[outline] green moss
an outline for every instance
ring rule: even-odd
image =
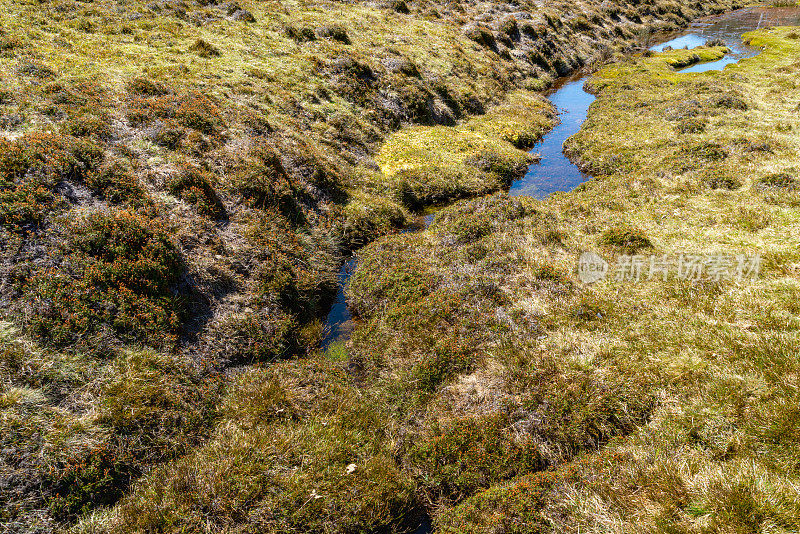
[[[416,209],[429,204],[436,204],[461,197],[484,194],[498,190],[523,173],[525,168],[533,161],[533,157],[518,149],[532,146],[554,122],[552,107],[537,95],[521,92],[511,94],[505,103],[490,110],[486,115],[473,118],[456,127],[414,127],[405,129],[393,135],[382,148],[377,158],[383,172],[391,179],[398,198],[406,205]]]
[[[723,46],[718,46],[714,47],[700,47],[689,50],[675,50],[657,55],[658,60],[664,61],[668,65],[676,69],[680,69],[688,67],[694,64],[718,60],[723,58],[730,50]]]
[[[469,130],[437,126],[409,128],[393,135],[383,147],[378,158],[381,169],[393,182],[396,193],[405,205],[415,208],[430,204],[435,204],[466,196],[475,196],[498,190],[522,173],[532,160],[528,154],[495,137],[487,137]]]
[[[485,115],[472,118],[464,124],[467,129],[486,135],[491,135],[502,139],[521,149],[528,149],[541,139],[542,135],[553,127],[555,120],[552,105],[547,101],[538,95],[520,91],[509,94],[503,104],[490,109]]]

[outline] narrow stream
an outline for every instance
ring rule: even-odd
[[[541,156],[541,161],[530,166],[526,174],[510,186],[509,196],[530,196],[540,200],[555,192],[570,191],[590,178],[569,160],[563,153],[564,142],[579,131],[587,117],[589,108],[596,98],[582,89],[588,76],[580,74],[573,77],[564,79],[558,82],[547,96],[559,112],[560,123],[543,138],[531,151]]]
[[[587,117],[588,111],[595,97],[582,89],[588,77],[580,74],[559,80],[547,95],[559,111],[561,122],[530,151],[541,156],[540,162],[532,165],[524,176],[512,184],[509,190],[510,196],[530,196],[540,200],[555,192],[569,191],[591,178],[579,170],[563,153],[563,143],[579,131]],[[666,49],[695,48],[713,40],[721,40],[731,49],[731,53],[719,61],[696,64],[680,71],[686,73],[696,73],[722,69],[743,59],[753,57],[759,53],[759,49],[746,46],[741,38],[744,33],[767,27],[800,25],[800,9],[793,7],[782,8],[754,7],[739,10],[695,21],[686,30],[651,48],[658,53]],[[343,265],[339,275],[339,288],[335,303],[327,319],[327,335],[323,342],[323,348],[336,341],[347,339],[353,327],[353,322],[345,301],[345,287],[356,265],[355,259],[351,259]],[[425,228],[431,223],[433,215],[424,216]]]

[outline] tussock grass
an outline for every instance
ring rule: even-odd
[[[440,503],[433,523],[442,532],[595,532],[796,530],[799,524],[796,439],[797,307],[790,296],[795,288],[797,204],[793,203],[797,140],[791,129],[774,127],[791,121],[796,99],[775,94],[775,84],[784,80],[797,52],[791,29],[774,29],[746,36],[765,52],[723,72],[683,75],[674,73],[674,52],[608,66],[588,84],[599,95],[583,130],[569,142],[569,151],[599,175],[573,193],[554,196],[540,203],[514,199],[467,201],[442,211],[428,231],[412,236],[397,236],[365,248],[348,294],[361,318],[350,353],[371,375],[416,433],[408,457],[429,501]],[[753,282],[657,280],[584,286],[576,280],[575,267],[579,252],[595,249],[611,260],[622,254],[760,253],[764,260],[760,279]],[[703,131],[676,132],[678,106],[710,125]]]
[[[106,532],[126,532],[154,528],[167,532],[178,532],[187,528],[227,529],[233,516],[241,527],[270,531],[293,530],[373,530],[412,527],[418,522],[414,481],[399,470],[392,457],[394,438],[383,425],[380,405],[374,405],[349,384],[346,374],[333,363],[308,361],[249,371],[238,378],[235,387],[221,405],[222,421],[212,439],[190,456],[154,472],[143,480],[133,494],[121,502],[114,522],[105,524]],[[91,531],[94,527],[87,524],[77,531]],[[173,482],[165,487],[162,482],[165,478]]]
[[[697,15],[732,7],[736,1],[627,3],[589,0],[541,5],[532,1],[487,12],[480,4],[291,2],[55,2],[0,1],[0,316],[14,325],[3,329],[0,392],[3,458],[0,464],[0,521],[13,531],[63,530],[78,522],[85,531],[191,530],[315,531],[412,530],[432,497],[456,500],[528,469],[520,451],[535,451],[536,462],[551,465],[621,434],[650,413],[650,401],[619,382],[620,398],[586,386],[586,393],[537,390],[559,417],[574,417],[574,430],[509,448],[515,460],[502,468],[478,460],[449,491],[442,488],[456,467],[429,442],[446,435],[475,456],[511,434],[495,428],[474,449],[424,406],[453,380],[476,373],[513,369],[514,349],[492,352],[511,331],[532,338],[562,322],[591,331],[608,303],[575,296],[569,269],[554,253],[566,243],[555,211],[493,200],[449,211],[423,249],[443,247],[435,262],[414,254],[397,258],[399,290],[375,254],[376,280],[364,279],[352,298],[367,322],[359,346],[347,347],[325,365],[293,361],[315,352],[342,256],[409,223],[409,207],[498,190],[528,164],[526,149],[554,121],[548,105],[532,93],[582,65],[597,65],[638,45],[638,35],[675,30]],[[449,150],[438,176],[419,165],[405,181],[381,169],[381,148],[394,134],[403,159],[416,162],[404,147],[435,141],[426,154]],[[217,411],[222,387],[230,403],[271,395],[275,385],[253,384],[230,368],[259,362],[275,366],[251,371],[286,388],[291,418],[272,417],[276,396],[256,415],[243,406]],[[502,411],[482,404],[467,422],[535,420],[536,406],[511,403]],[[787,216],[777,212],[768,219],[744,212],[730,222],[756,237]],[[756,155],[779,150],[792,121],[781,120],[767,138],[752,139]],[[792,189],[765,187],[775,211],[794,202]],[[597,409],[575,401],[575,414],[557,401],[592,394],[600,399]],[[505,226],[531,229],[522,251]],[[425,268],[430,284],[414,286],[414,261]],[[426,439],[410,463],[411,435]],[[384,319],[401,341],[381,335]],[[526,276],[513,276],[514,264],[530,266]],[[382,305],[393,294],[408,308]],[[562,305],[568,312],[554,320],[546,314]],[[700,147],[692,159],[704,160],[713,149]],[[499,387],[513,398],[521,385]],[[463,321],[448,321],[464,305]],[[305,397],[309,379],[320,388]],[[566,373],[585,383],[586,372]],[[452,402],[465,404],[465,388]],[[644,228],[659,246],[662,236]],[[479,23],[478,41],[468,29]],[[417,327],[431,333],[417,340]]]

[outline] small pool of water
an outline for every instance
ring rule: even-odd
[[[792,7],[782,8],[754,7],[739,10],[710,18],[702,19],[694,23],[686,30],[673,38],[649,48],[656,52],[661,52],[670,47],[674,49],[693,48],[703,45],[711,40],[721,40],[732,52],[725,57],[717,61],[696,64],[680,71],[684,73],[705,72],[724,69],[728,65],[737,63],[741,60],[759,55],[760,49],[748,46],[742,40],[742,35],[747,32],[769,27],[800,25],[800,9]]]
[[[578,75],[558,82],[548,96],[558,110],[561,122],[536,145],[531,152],[539,154],[542,158],[539,162],[530,166],[526,174],[510,186],[509,196],[530,196],[540,200],[555,192],[569,191],[591,178],[574,165],[563,153],[564,142],[579,131],[587,117],[589,109],[596,98],[582,89],[587,76]],[[767,27],[800,25],[800,8],[777,8],[756,7],[747,8],[697,21],[684,31],[651,48],[654,52],[660,52],[667,48],[693,48],[704,45],[710,40],[721,40],[731,49],[731,53],[719,61],[697,64],[680,71],[686,73],[720,70],[743,59],[756,56],[761,50],[744,45],[741,37],[746,32]],[[356,265],[355,260],[351,258],[342,268],[340,275],[340,285],[336,300],[327,320],[328,333],[322,347],[338,339],[346,338],[352,329],[352,318],[346,305],[344,289]],[[426,227],[431,224],[434,214],[423,216],[419,227]]]

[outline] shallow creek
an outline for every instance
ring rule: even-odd
[[[582,89],[588,76],[580,74],[557,81],[547,95],[559,112],[560,123],[544,137],[530,152],[540,154],[542,160],[530,166],[526,174],[511,184],[508,194],[512,196],[529,196],[540,200],[555,192],[569,191],[591,178],[579,170],[563,153],[563,145],[566,140],[577,133],[587,118],[588,109],[596,98]],[[667,40],[650,48],[656,53],[668,48],[694,48],[713,40],[720,40],[731,49],[731,53],[717,61],[695,64],[679,72],[696,73],[722,69],[743,59],[753,57],[758,54],[759,50],[745,45],[741,38],[744,33],[767,27],[800,25],[800,8],[779,8],[753,7],[739,10],[695,21],[690,27],[678,34],[667,36]],[[323,342],[323,348],[335,341],[347,339],[353,327],[353,322],[345,300],[345,288],[356,265],[356,260],[352,257],[342,267],[339,274],[339,288],[335,302],[328,316],[326,324],[327,334]],[[427,227],[433,221],[433,215],[429,214],[420,218],[420,227]]]

